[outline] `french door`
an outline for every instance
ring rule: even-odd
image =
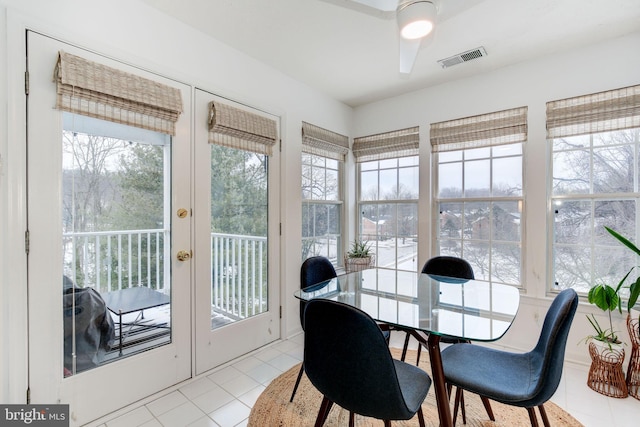
[[[30,31],[27,38],[29,83],[27,156],[29,249],[28,259],[29,323],[29,382],[31,403],[69,403],[71,425],[80,425],[189,378],[192,374],[191,314],[192,276],[191,160],[191,89],[186,85],[154,75]],[[184,109],[176,124],[176,135],[172,136],[56,110],[56,84],[51,81],[59,50],[177,88],[181,91]]]
[[[279,224],[278,203],[279,197],[277,181],[279,166],[279,150],[275,147],[271,155],[260,154],[250,150],[209,143],[210,102],[218,102],[279,122],[277,117],[217,97],[205,91],[195,90],[195,183],[196,193],[194,214],[196,231],[194,238],[196,320],[195,324],[196,356],[196,375],[280,338],[278,264],[279,243],[277,237]]]

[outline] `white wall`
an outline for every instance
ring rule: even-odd
[[[347,135],[351,133],[352,109],[309,87],[135,0],[0,0],[0,112],[0,154],[3,167],[0,171],[0,267],[0,401],[20,403],[25,400],[26,368],[26,258],[24,254],[25,206],[25,114],[23,77],[25,69],[25,29],[30,29],[208,91],[281,117],[283,149],[281,156],[281,220],[283,224],[282,249],[280,269],[282,302],[286,310],[283,317],[282,335],[287,336],[299,329],[298,305],[292,295],[299,285],[301,210],[300,190],[301,124],[303,120]]]
[[[422,166],[431,164],[429,137],[429,127],[431,123],[528,105],[528,140],[525,153],[525,212],[526,216],[523,300],[516,322],[500,344],[527,350],[533,346],[550,300],[546,295],[550,261],[547,244],[547,211],[545,116],[546,102],[563,98],[640,84],[640,32],[625,37],[551,56],[535,59],[488,73],[355,108],[354,137],[419,125],[421,137],[420,161]],[[431,225],[432,212],[430,204],[431,188],[429,167],[423,167],[420,173],[420,266],[428,258],[431,248],[431,238],[424,233]],[[590,359],[585,345],[574,345],[591,332],[584,315],[593,311],[591,306],[582,304],[579,310],[571,331],[567,348],[567,359],[587,363]],[[618,329],[628,341],[623,315],[617,315]],[[473,62],[457,66],[473,66]]]
[[[615,88],[639,83],[640,57],[636,53],[640,44],[640,33],[560,55],[533,60],[486,74],[361,107],[354,112],[348,107],[134,0],[0,0],[0,79],[0,153],[2,164],[0,171],[0,391],[0,402],[24,402],[26,367],[26,283],[23,233],[26,228],[25,211],[25,114],[22,75],[24,71],[24,29],[31,29],[280,116],[282,120],[283,149],[281,163],[282,221],[283,225],[281,274],[284,309],[283,336],[299,330],[298,307],[291,295],[298,286],[300,247],[300,124],[302,120],[348,135],[359,136],[417,125],[421,128],[421,164],[429,164],[429,123],[525,105],[529,106],[529,140],[526,152],[526,184],[527,214],[525,273],[526,289],[518,319],[503,343],[516,348],[530,348],[549,302],[545,292],[547,279],[546,230],[546,189],[542,178],[545,162],[544,112],[546,102],[554,99]],[[429,256],[430,184],[428,167],[421,170],[421,263]],[[569,359],[588,362],[586,347],[574,344],[589,332],[583,315],[592,308],[581,306],[569,340],[567,355]],[[352,180],[348,192],[355,194]]]

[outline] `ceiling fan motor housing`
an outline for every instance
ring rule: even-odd
[[[426,36],[433,30],[435,23],[437,12],[436,6],[432,1],[420,0],[410,1],[399,4],[396,15],[398,25],[402,37],[406,39],[418,39]]]

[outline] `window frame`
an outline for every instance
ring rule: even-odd
[[[620,280],[635,263],[632,254],[604,230],[605,225],[618,231],[622,231],[617,224],[602,224],[595,212],[595,206],[599,204],[633,202],[635,206],[635,226],[633,232],[626,230],[621,233],[638,242],[640,238],[640,127],[615,131],[596,132],[578,136],[581,139],[588,139],[590,144],[586,147],[558,150],[554,149],[556,140],[567,140],[562,137],[548,139],[547,149],[549,162],[548,197],[549,202],[548,221],[549,227],[548,252],[549,277],[547,291],[556,293],[568,287],[573,288],[581,295],[586,295],[592,286],[604,280],[611,286],[616,286]],[[603,148],[621,147],[630,146],[633,158],[633,182],[631,191],[598,192],[594,190],[594,151]],[[589,188],[583,192],[565,193],[554,193],[555,170],[554,165],[554,154],[568,151],[581,151],[589,153]],[[588,203],[590,211],[588,243],[558,243],[558,206],[567,203],[581,203]],[[557,258],[561,248],[584,248],[589,251],[589,272],[590,280],[582,285],[561,286],[558,279]],[[634,134],[634,139],[625,144],[594,144],[594,139],[617,132],[630,132]],[[599,271],[611,271],[615,264],[605,266],[606,260],[619,259],[622,266],[604,277],[599,276]],[[606,253],[605,261],[597,262],[601,253]],[[611,256],[616,253],[620,256]]]
[[[419,271],[420,269],[417,264],[419,241],[418,219],[419,213],[419,176],[420,164],[418,155],[412,156],[401,156],[361,162],[357,163],[356,173],[357,177],[356,182],[357,187],[356,196],[356,221],[357,229],[355,238],[359,240],[367,241],[371,244],[371,248],[376,255],[375,262],[377,267],[387,268],[391,268],[402,271]],[[380,206],[383,205],[394,205],[394,212],[398,212],[399,206],[406,205],[411,205],[414,207],[415,217],[413,225],[415,229],[415,252],[413,256],[412,267],[409,269],[400,269],[398,265],[399,260],[397,244],[395,247],[394,267],[386,267],[380,265],[381,256],[378,256],[380,249],[378,237],[372,241],[369,235],[363,233],[363,216],[367,206]],[[380,171],[396,170],[396,175],[397,183],[400,184],[400,170],[410,168],[415,168],[417,174],[416,183],[417,186],[415,198],[407,199],[408,198],[385,199],[380,199]],[[378,199],[367,200],[363,200],[362,195],[362,173],[374,170],[378,172]],[[380,167],[380,163],[386,163],[392,160],[396,162],[396,167]],[[389,237],[397,240],[402,238],[400,230],[394,226],[396,234]],[[371,164],[375,162],[379,163],[376,168],[369,168],[363,171],[363,165]],[[401,165],[402,159],[410,158],[414,159],[412,164]],[[376,236],[380,236],[376,226]]]
[[[548,222],[547,247],[547,291],[554,293],[565,287],[574,288],[584,295],[594,284],[606,282],[609,286],[616,286],[630,268],[636,264],[635,256],[603,228],[607,226],[637,242],[640,235],[640,215],[638,207],[640,200],[640,172],[639,168],[640,138],[640,85],[636,85],[546,102],[546,119],[547,186]],[[563,287],[559,280],[556,265],[561,254],[562,241],[584,237],[586,229],[588,242],[581,247],[588,251],[588,281],[583,278],[584,287],[579,288],[573,285]],[[588,162],[572,163],[569,155],[565,156],[564,180],[577,179],[588,182],[570,192],[555,193],[556,173],[556,153],[566,153],[581,150],[588,155]],[[574,209],[580,209],[577,219],[588,217],[589,226],[571,224],[573,236],[557,226],[557,206],[564,202],[576,202]],[[610,170],[626,172],[630,169],[622,167],[612,168],[608,166],[614,161],[624,160],[625,152],[631,157],[631,174],[620,176],[619,186],[611,185]],[[576,263],[584,262],[587,257],[576,251],[578,255]],[[630,207],[622,205],[624,201],[632,201],[634,211],[628,212]],[[633,136],[627,141],[622,140],[625,132],[631,132]],[[579,202],[588,202],[588,210],[581,206]],[[566,147],[558,146],[556,141],[561,141]],[[558,155],[558,165],[563,159]],[[575,214],[567,217],[576,218]],[[629,185],[630,176],[633,182]]]
[[[433,232],[432,251],[433,255],[452,255],[465,258],[464,247],[471,242],[488,242],[491,249],[489,253],[488,274],[490,282],[502,283],[516,286],[522,290],[523,286],[524,267],[526,258],[526,244],[525,233],[526,221],[525,169],[526,143],[522,142],[489,146],[490,155],[481,158],[490,161],[489,173],[490,195],[478,197],[465,197],[465,172],[464,163],[470,161],[477,161],[479,158],[465,159],[465,152],[477,149],[472,147],[451,151],[461,153],[459,160],[445,162],[450,163],[460,162],[462,166],[461,171],[461,193],[459,197],[440,197],[439,190],[440,164],[440,152],[432,153],[433,172],[432,185],[433,202],[432,207],[432,228]],[[441,204],[461,204],[465,212],[464,205],[469,204],[488,203],[490,207],[490,215],[493,220],[494,204],[502,202],[517,202],[519,213],[519,244],[515,241],[504,241],[493,237],[493,233],[489,232],[489,238],[465,238],[464,230],[459,239],[460,245],[460,254],[443,253],[441,245],[442,241],[441,224]],[[519,196],[493,196],[493,160],[507,158],[521,157],[521,188]],[[519,268],[517,274],[518,279],[517,283],[497,280],[493,278],[494,265],[493,260],[493,254],[494,243],[519,246]],[[493,156],[493,150],[499,146],[521,144],[520,154],[507,156]],[[482,280],[486,279],[476,271],[476,279]]]
[[[311,256],[318,255],[325,256],[331,260],[335,267],[341,267],[344,250],[343,233],[345,221],[344,203],[345,187],[345,166],[343,161],[320,155],[303,151],[301,155],[301,162],[302,182],[303,186],[305,181],[303,169],[307,166],[313,168],[320,168],[325,171],[324,176],[324,188],[325,198],[321,199],[313,199],[305,198],[305,191],[301,188],[301,212],[302,224],[301,237],[302,251],[301,255],[302,261]],[[306,204],[308,213],[311,207],[318,207],[335,206],[340,218],[337,225],[337,231],[335,234],[327,233],[319,237],[331,239],[332,235],[336,241],[336,254],[335,258],[330,255],[330,248],[327,243],[328,252],[321,254],[316,252],[312,253],[310,251],[305,254],[305,241],[319,239],[316,235],[306,237],[304,229],[305,225],[304,217]],[[326,178],[328,169],[337,171],[337,196],[336,200],[326,200]],[[305,163],[305,157],[323,159],[323,166],[318,166],[313,163]],[[335,169],[326,167],[329,161],[336,162],[337,166]]]

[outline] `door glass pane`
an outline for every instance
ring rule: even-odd
[[[268,311],[267,261],[268,201],[268,156],[245,151],[211,144],[211,302],[212,330]]]
[[[64,375],[69,376],[117,359],[168,343],[171,339],[170,280],[170,223],[169,219],[170,181],[170,136],[64,112],[64,125],[62,137],[63,167],[62,197],[63,267]]]

